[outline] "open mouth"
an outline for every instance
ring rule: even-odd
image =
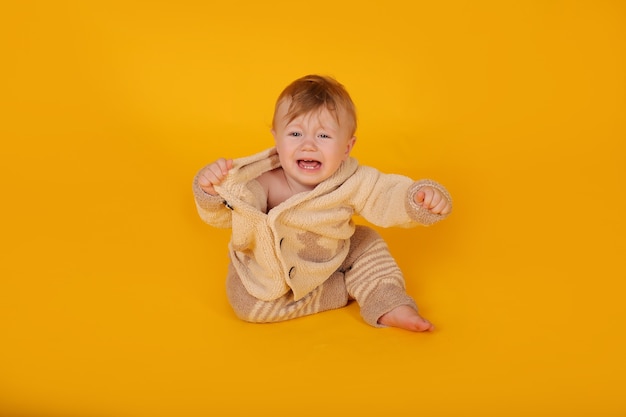
[[[313,170],[317,169],[322,166],[321,162],[313,160],[298,160],[298,166],[303,169],[308,170]]]

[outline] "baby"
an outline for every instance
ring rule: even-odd
[[[350,96],[343,86],[328,76],[308,75],[295,81],[285,88],[276,102],[272,131],[276,146],[251,156],[238,159],[219,159],[202,169],[194,178],[193,189],[199,215],[208,225],[233,229],[229,249],[230,262],[226,285],[229,301],[238,317],[249,322],[275,322],[342,307],[356,299],[364,321],[375,327],[396,327],[412,331],[433,331],[433,325],[419,314],[414,300],[406,293],[404,278],[382,237],[372,228],[355,225],[351,217],[357,214],[379,227],[429,225],[446,217],[452,211],[451,199],[445,188],[431,180],[414,181],[404,176],[382,173],[373,168],[361,165],[349,155],[356,142],[356,111]]]

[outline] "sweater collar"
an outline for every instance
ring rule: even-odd
[[[281,166],[276,148],[272,147],[250,156],[239,158],[234,160],[233,167],[229,172],[229,174],[218,188],[234,189],[244,186],[250,181],[256,178],[265,172],[275,169]],[[335,189],[339,186],[356,171],[359,162],[354,158],[350,157],[340,165],[339,169],[330,177],[318,185],[308,193],[301,193],[307,196],[313,197],[324,194]]]

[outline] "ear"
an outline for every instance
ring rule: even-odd
[[[344,155],[344,161],[348,158],[350,153],[356,142],[356,136],[352,136],[348,141],[348,142],[346,146],[346,151]]]

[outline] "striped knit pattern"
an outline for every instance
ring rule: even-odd
[[[403,275],[395,260],[390,253],[387,244],[377,232],[370,228],[359,226],[351,240],[351,247],[355,247],[346,258],[345,264],[349,266],[345,273],[345,282],[347,290],[351,298],[355,299],[361,308],[361,315],[365,321],[371,325],[379,327],[378,320],[381,316],[396,307],[402,305],[408,305],[417,310],[415,302],[406,293]]]
[[[403,276],[384,241],[373,229],[358,225],[351,241],[350,251],[341,268],[322,284],[300,300],[295,301],[291,292],[275,300],[265,301],[257,299],[248,293],[231,264],[227,280],[227,292],[229,300],[237,316],[243,320],[257,323],[282,321],[346,306],[350,300],[356,300],[361,308],[361,314],[366,322],[374,326],[380,327],[377,321],[383,314],[400,305],[409,305],[417,309],[413,300],[406,294]]]

